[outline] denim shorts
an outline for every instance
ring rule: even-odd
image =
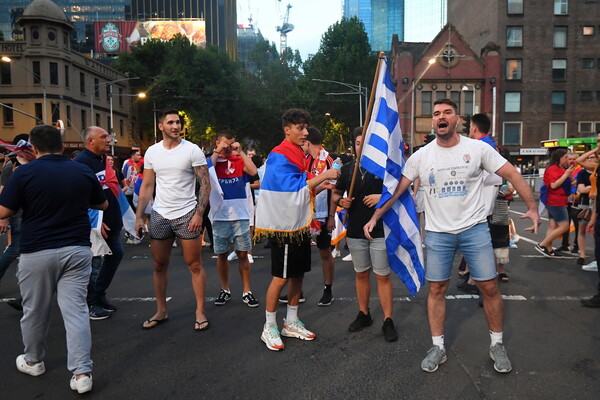
[[[460,250],[464,256],[469,266],[471,276],[474,280],[483,281],[495,279],[497,272],[488,224],[484,222],[476,225],[462,232],[456,234],[427,231],[425,240],[427,257],[426,261],[425,276],[427,280],[438,282],[450,280],[453,262],[456,251]]]
[[[568,211],[567,212],[567,207],[563,206],[548,206],[547,204],[546,208],[548,212],[549,219],[553,219],[557,223],[569,220]]]
[[[368,270],[372,267],[375,274],[382,276],[386,276],[390,274],[391,270],[389,266],[385,243],[385,238],[376,238],[372,240],[352,238],[347,238],[348,247],[352,256],[352,260],[355,272],[363,272]]]
[[[249,220],[238,220],[236,221],[213,221],[212,225],[213,229],[214,253],[217,254],[222,254],[228,252],[231,244],[233,242],[235,251],[248,251],[252,249],[249,225]]]

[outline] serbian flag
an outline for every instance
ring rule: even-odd
[[[346,214],[347,210],[341,207],[337,207],[334,220],[335,220],[335,227],[331,235],[331,245],[333,246],[340,242],[344,238],[346,237],[347,227],[343,222]]]
[[[311,205],[311,194],[307,182],[308,177],[305,166],[305,157],[301,148],[285,140],[273,149],[266,160],[265,174],[261,182],[261,194],[257,203],[255,214],[255,238],[258,239],[262,236],[269,236],[281,240],[288,238],[296,238],[309,231],[313,213]]]

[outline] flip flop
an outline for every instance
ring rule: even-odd
[[[208,320],[203,320],[205,321],[195,321],[195,325],[202,326],[203,324],[207,324],[205,326],[199,329],[194,328],[196,332],[200,332],[205,331],[209,329],[209,324]]]
[[[498,275],[498,279],[503,282],[508,282],[509,280],[509,278],[507,274],[505,273],[499,273]]]
[[[159,325],[167,321],[168,321],[168,316],[167,318],[161,319],[150,319],[146,320],[143,324],[143,329],[150,329]]]

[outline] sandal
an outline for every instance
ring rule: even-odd
[[[195,328],[194,328],[196,332],[200,332],[205,331],[209,329],[209,324],[208,320],[205,320],[201,321],[195,321]],[[200,328],[196,328],[197,325]]]
[[[499,273],[498,275],[498,279],[503,282],[508,282],[509,280],[509,278],[507,274],[505,273]]]
[[[144,322],[142,327],[145,329],[150,329],[155,327],[167,321],[168,321],[168,317],[161,319],[149,319]]]

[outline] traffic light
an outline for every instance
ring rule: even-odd
[[[423,140],[425,145],[429,144],[429,143],[434,141],[436,137],[435,134],[431,134],[426,135]]]
[[[464,123],[463,124],[463,133],[464,133],[468,136],[470,132],[470,129],[471,117],[467,115],[463,119]]]

